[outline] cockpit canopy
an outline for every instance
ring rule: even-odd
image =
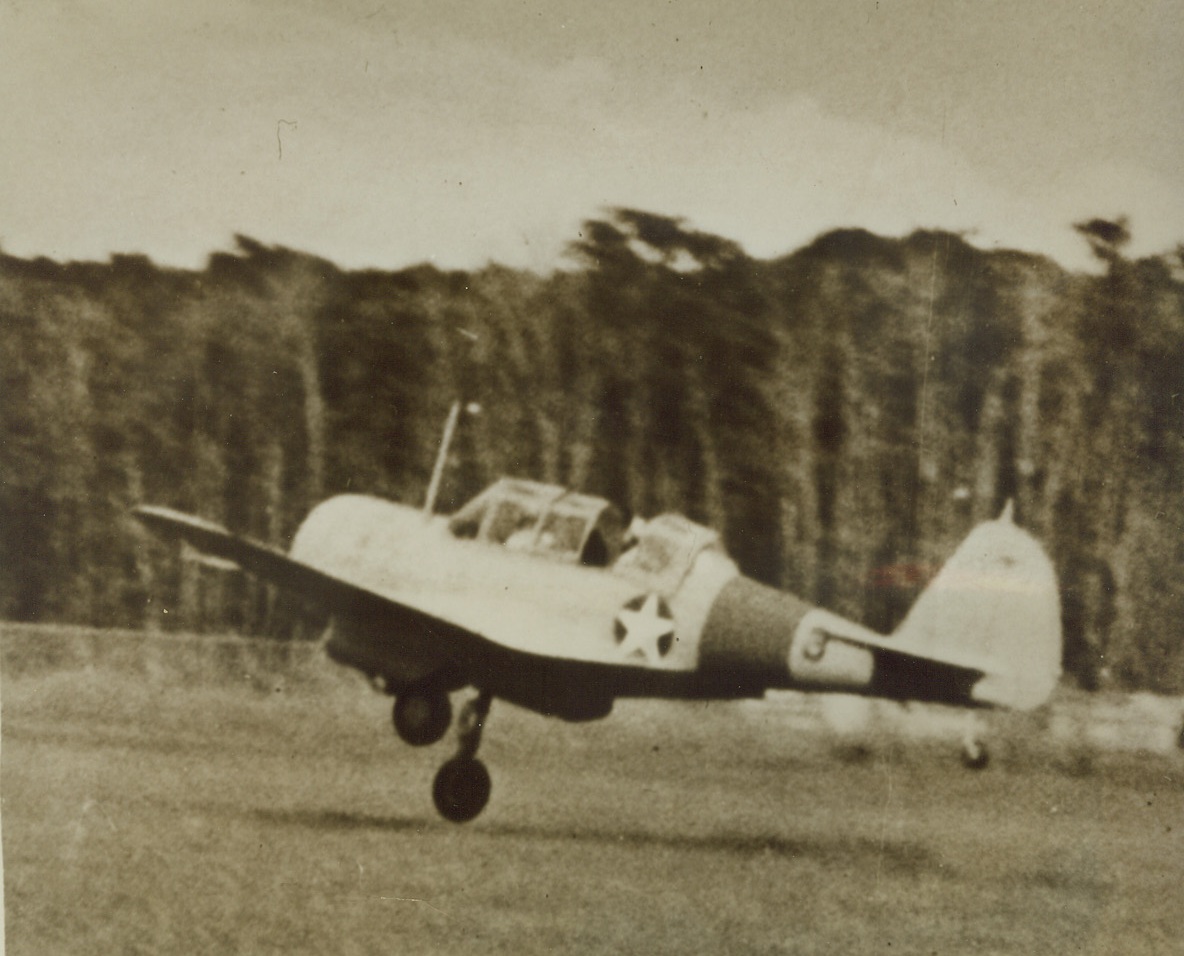
[[[459,510],[449,521],[449,529],[457,538],[478,540],[563,561],[604,568],[617,559],[625,545],[627,522],[621,510],[604,499],[572,492],[559,486],[518,479],[502,478]]]
[[[621,556],[615,567],[616,572],[664,593],[673,593],[679,586],[700,554],[709,549],[723,554],[723,548],[717,533],[678,514],[666,513],[644,523],[637,530],[635,544]]]
[[[569,491],[560,486],[519,479],[501,478],[450,517],[449,527],[454,537],[480,541],[565,562],[603,568],[614,564],[614,570],[643,586],[673,594],[703,550],[723,552],[718,533],[676,514],[666,514],[630,526],[623,511],[603,498]]]

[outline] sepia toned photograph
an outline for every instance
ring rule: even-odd
[[[6,0],[0,17],[0,811],[3,953],[1163,954],[1180,951],[1184,837],[1184,7],[1166,0],[898,0],[576,3],[565,0],[205,0],[188,6],[133,0]]]

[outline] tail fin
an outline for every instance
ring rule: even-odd
[[[1053,566],[1036,539],[1013,524],[1010,501],[1000,518],[976,526],[914,604],[891,641],[935,659],[973,660],[984,675],[972,689],[971,698],[984,704],[1022,709],[1036,708],[1048,698],[1060,675],[1062,637],[1058,588]]]

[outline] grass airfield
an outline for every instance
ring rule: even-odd
[[[574,727],[495,702],[481,752],[495,779],[491,804],[478,820],[460,827],[438,819],[429,798],[434,769],[451,753],[451,739],[420,751],[401,744],[389,728],[389,701],[352,680],[313,686],[195,686],[92,669],[7,676],[0,685],[0,760],[7,953],[175,953],[1159,953],[1184,952],[1179,920],[1184,871],[1184,759],[1177,755],[1065,752],[1011,728],[995,741],[993,767],[975,774],[959,767],[956,739],[910,741],[869,731],[846,737],[796,724],[778,704],[625,703],[606,722]]]

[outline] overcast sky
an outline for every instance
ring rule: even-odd
[[[12,255],[105,259],[112,252],[145,252],[160,262],[198,267],[237,232],[326,256],[345,266],[397,267],[427,259],[445,267],[473,267],[489,260],[547,270],[584,220],[606,206],[626,205],[685,217],[698,228],[728,236],[761,258],[791,251],[828,228],[851,225],[900,236],[919,226],[959,230],[983,248],[1001,245],[1048,253],[1073,269],[1086,265],[1087,249],[1070,224],[1086,216],[1131,216],[1134,253],[1162,252],[1184,239],[1184,7],[1178,0],[991,2],[859,0],[732,0],[728,3],[536,0],[207,0],[189,5],[146,0],[0,0],[0,247]]]

